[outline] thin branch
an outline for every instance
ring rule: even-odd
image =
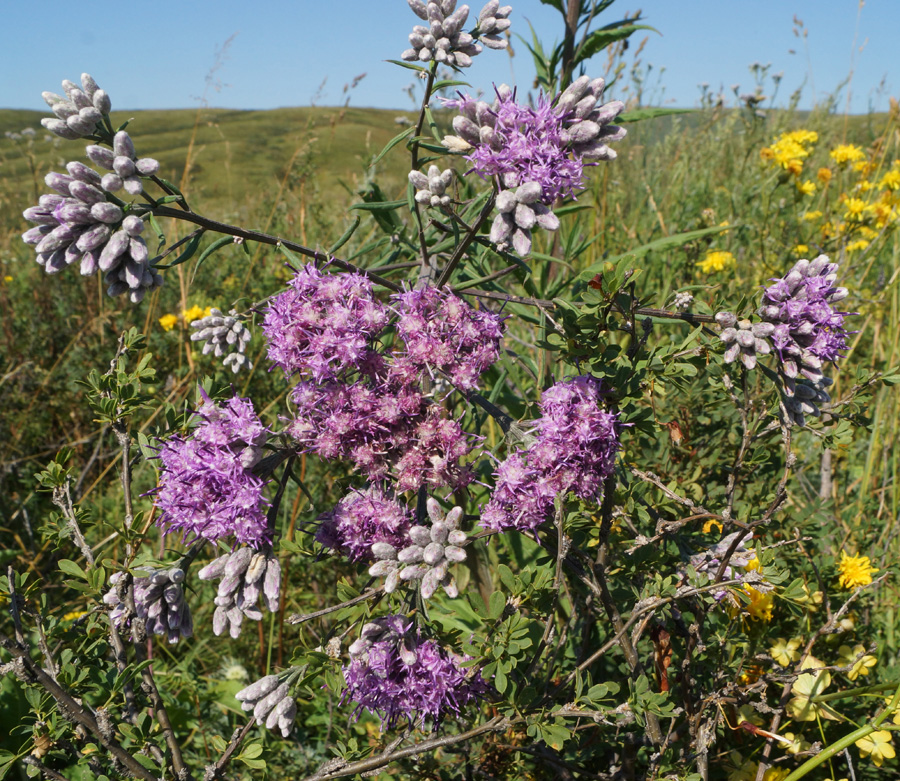
[[[288,623],[293,624],[298,624],[321,617],[340,610],[366,601],[374,597],[382,594],[384,590],[384,586],[379,586],[342,603],[335,605],[307,614],[293,614],[288,619]]]

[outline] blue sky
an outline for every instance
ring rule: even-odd
[[[317,104],[334,105],[344,101],[343,86],[362,73],[367,74],[352,94],[352,105],[407,109],[413,105],[402,89],[411,82],[410,72],[384,62],[407,48],[406,36],[417,20],[403,0],[220,0],[215,3],[167,0],[101,6],[57,0],[3,0],[3,23],[0,27],[0,57],[4,77],[0,83],[0,107],[42,109],[41,90],[58,91],[61,78],[74,79],[85,69],[110,93],[115,109],[195,107],[203,98],[212,106],[244,109]],[[784,104],[794,90],[804,84],[801,108],[831,92],[852,72],[850,111],[887,110],[888,94],[900,95],[896,38],[900,25],[900,2],[893,0],[757,0],[618,0],[601,21],[602,25],[638,8],[661,35],[650,33],[640,61],[651,65],[648,103],[687,107],[697,105],[702,81],[732,97],[731,85],[751,93],[754,85],[748,66],[752,63],[771,64],[770,73],[784,72],[776,103]],[[475,89],[489,89],[492,82],[514,82],[528,89],[535,74],[526,47],[515,40],[515,56],[486,50],[466,74]],[[548,43],[562,36],[558,14],[539,0],[505,0],[513,3],[513,31],[528,36],[528,20]],[[808,37],[794,37],[793,15],[803,20]],[[602,74],[602,56],[588,69],[592,76]],[[475,16],[483,3],[471,3]],[[839,107],[846,108],[846,89]],[[771,95],[771,80],[763,85]]]

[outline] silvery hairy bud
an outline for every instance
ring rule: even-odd
[[[291,731],[297,710],[295,700],[290,695],[290,671],[287,680],[282,679],[286,676],[270,675],[255,682],[235,695],[244,711],[252,711],[258,725],[264,724],[269,729],[279,729],[283,737],[287,737]]]
[[[242,368],[252,369],[252,364],[244,353],[251,339],[251,333],[244,323],[238,318],[236,310],[232,309],[228,315],[223,315],[220,310],[213,308],[208,316],[193,321],[189,324],[194,331],[191,335],[191,341],[204,342],[202,351],[204,355],[212,352],[217,357],[225,356],[223,363],[236,373]]]
[[[523,257],[530,253],[532,245],[531,231],[536,226],[553,232],[559,228],[559,219],[541,200],[541,186],[535,182],[528,182],[513,190],[504,190],[499,193],[496,200],[497,214],[492,224],[489,238],[502,251],[506,250],[511,242],[516,252]]]
[[[453,169],[447,169],[442,172],[436,165],[430,165],[427,175],[417,170],[410,171],[407,177],[416,189],[415,201],[425,206],[431,206],[436,208],[449,206],[451,199],[446,192],[453,178]]]
[[[482,51],[482,46],[468,33],[463,30],[469,14],[469,8],[466,4],[456,8],[456,2],[430,0],[408,0],[409,8],[426,24],[414,26],[409,38],[410,47],[400,55],[405,61],[436,62],[458,68],[469,67],[472,63],[472,58]]]
[[[440,585],[451,598],[458,596],[458,590],[455,581],[449,573],[449,565],[466,560],[466,554],[463,546],[466,541],[466,533],[458,529],[462,514],[462,507],[454,507],[445,516],[437,500],[429,498],[426,504],[431,526],[415,526],[408,531],[410,545],[398,551],[392,544],[381,542],[372,545],[372,552],[377,561],[367,570],[372,577],[385,577],[385,592],[392,593],[402,581],[419,580],[423,599],[430,599]]]
[[[260,595],[269,612],[277,612],[279,605],[281,570],[278,560],[271,552],[258,552],[248,547],[243,547],[219,557],[208,564],[198,574],[199,580],[220,580],[214,603],[216,607],[213,617],[213,630],[215,635],[221,635],[227,627],[232,638],[239,637],[244,618],[256,621],[262,620],[262,612],[258,606]]]
[[[770,354],[772,349],[768,340],[776,329],[771,323],[752,323],[747,319],[738,320],[732,313],[720,312],[715,317],[716,322],[723,327],[719,337],[727,346],[724,355],[725,363],[731,363],[739,358],[746,369],[751,370],[756,368],[757,356]]]
[[[500,37],[500,33],[507,31],[511,25],[508,17],[512,10],[512,6],[499,6],[499,0],[491,0],[482,8],[478,18],[478,28],[475,36],[486,46],[493,49],[503,49],[508,47],[508,40]]]
[[[145,570],[148,575],[133,578],[134,617],[129,610],[124,591],[125,573],[119,572],[113,574],[110,579],[110,588],[103,598],[104,603],[111,607],[110,620],[119,627],[130,625],[133,617],[143,620],[147,634],[167,635],[168,643],[176,643],[180,637],[192,637],[193,625],[190,610],[185,600],[182,584],[185,578],[184,570],[177,566],[164,570]]]
[[[42,96],[56,117],[42,119],[41,124],[49,131],[67,140],[73,140],[78,138],[92,136],[105,115],[111,110],[111,103],[105,92],[99,88],[93,78],[85,72],[81,77],[81,88],[73,82],[65,79],[62,84],[66,97],[50,92],[42,92]]]

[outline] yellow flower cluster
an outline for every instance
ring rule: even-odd
[[[872,574],[877,573],[877,568],[871,566],[870,558],[866,556],[848,556],[843,550],[838,565],[839,583],[842,588],[851,589],[870,584],[872,580]]]
[[[844,165],[851,162],[856,162],[864,160],[866,156],[861,147],[847,144],[841,144],[830,151],[830,157],[839,165]]]
[[[193,305],[188,309],[182,311],[181,316],[182,321],[185,325],[189,325],[193,321],[211,315],[211,307],[203,308],[197,305]],[[168,313],[159,318],[158,322],[164,331],[171,331],[177,324],[179,319],[178,316],[172,313]]]
[[[704,274],[721,271],[735,266],[736,262],[732,253],[725,251],[713,250],[708,252],[706,256],[703,260],[696,263],[696,264]]]
[[[799,176],[803,169],[803,161],[811,154],[811,147],[818,142],[818,134],[813,131],[800,129],[782,134],[772,145],[761,150],[762,160],[771,161],[794,176]],[[814,183],[808,182],[814,188]]]

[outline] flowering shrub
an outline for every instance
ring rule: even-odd
[[[16,513],[35,552],[26,569],[11,546],[0,588],[9,617],[0,628],[3,673],[31,710],[10,733],[26,742],[0,755],[0,778],[18,762],[44,777],[224,779],[249,769],[277,777],[519,778],[580,777],[776,779],[844,775],[869,779],[868,765],[892,767],[900,696],[869,609],[893,570],[884,553],[894,523],[866,526],[868,512],[897,506],[887,485],[870,492],[875,455],[850,463],[854,429],[872,426],[866,401],[900,379],[880,350],[858,356],[866,325],[894,307],[894,269],[873,285],[852,252],[882,249],[893,235],[900,179],[882,144],[831,144],[822,133],[763,125],[761,91],[744,98],[747,153],[732,208],[772,209],[760,226],[695,202],[693,182],[679,188],[679,219],[666,221],[648,182],[633,210],[603,200],[625,190],[642,112],[608,95],[606,79],[581,75],[592,55],[612,45],[621,56],[639,18],[591,29],[603,4],[547,3],[565,16],[565,39],[548,52],[533,38],[541,91],[533,96],[500,83],[485,101],[463,92],[437,103],[475,56],[508,46],[513,9],[491,0],[477,14],[452,0],[407,0],[418,21],[399,63],[422,78],[419,112],[373,161],[343,237],[306,243],[225,223],[195,211],[190,198],[161,175],[164,163],[138,155],[129,130],[112,122],[112,101],[89,75],[45,97],[54,115],[42,124],[59,139],[87,141],[86,158],[48,176],[22,240],[51,275],[77,261],[83,276],[101,272],[110,297],[129,293],[115,313],[157,329],[151,341],[129,328],[80,385],[98,430],[81,462],[67,448],[38,475],[41,527],[26,498]],[[156,291],[199,251],[195,272],[221,259],[209,289],[189,300],[186,280]],[[171,244],[142,236],[168,220],[191,223],[194,232]],[[650,202],[654,222],[641,246],[631,223]],[[296,226],[276,207],[267,230],[286,234]],[[164,351],[178,339],[199,348],[173,360]],[[394,161],[395,183],[377,184],[381,160]],[[230,269],[227,246],[244,265]]]

